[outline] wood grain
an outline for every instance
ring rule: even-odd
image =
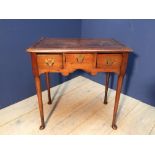
[[[109,88],[109,101],[107,105],[103,104],[104,97],[103,99],[104,86],[95,82],[80,76],[73,79],[55,87],[51,88],[51,97],[53,102],[52,105],[45,104],[48,100],[47,91],[43,91],[43,97],[45,116],[45,121],[47,125],[45,129],[40,131],[38,128],[38,124],[40,121],[39,117],[39,112],[37,106],[37,99],[36,95],[19,102],[8,107],[0,110],[0,134],[52,134],[77,135],[81,134],[88,135],[105,135],[110,134],[114,135],[119,134],[126,134],[130,135],[137,134],[141,135],[148,134],[155,134],[155,108],[139,101],[135,99],[122,94],[121,93],[120,104],[118,111],[117,123],[119,126],[118,130],[112,130],[109,124],[111,123],[112,117],[113,105],[115,98],[115,93],[117,92]]]
[[[45,128],[44,116],[44,112],[43,108],[42,97],[40,79],[40,74],[52,72],[58,72],[65,76],[75,71],[80,69],[91,74],[91,75],[95,75],[99,72],[109,72],[117,73],[118,75],[117,89],[114,108],[112,125],[113,129],[117,129],[116,122],[117,111],[119,102],[119,98],[126,69],[129,54],[132,50],[126,46],[113,39],[66,39],[43,38],[26,50],[31,53],[32,67],[32,71],[35,78],[36,89],[38,98],[38,102],[41,120],[41,129]],[[48,92],[50,91],[48,85],[49,81],[47,76],[46,81],[48,88]],[[107,91],[105,100],[107,100]],[[49,98],[49,92],[48,95]]]
[[[99,53],[112,51],[113,53],[117,52],[128,52],[132,51],[132,49],[117,41],[113,39],[89,39],[71,38],[70,39],[64,38],[59,39],[57,38],[43,38],[38,41],[39,42],[34,43],[31,47],[26,50],[29,52],[42,53],[42,52],[46,53],[50,52],[57,53],[63,53],[61,52],[70,53],[74,53],[75,51],[81,53],[84,51],[85,52],[95,52],[93,51],[99,52]]]

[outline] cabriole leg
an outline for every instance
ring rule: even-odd
[[[48,104],[52,104],[50,90],[50,82],[49,73],[45,73],[46,79],[46,84],[48,92]]]
[[[40,114],[41,122],[40,130],[44,129],[45,128],[44,115],[43,108],[42,95],[41,88],[40,77],[39,76],[35,76],[36,91],[37,92],[38,102]]]
[[[105,93],[104,100],[104,104],[105,104],[109,103],[107,101],[107,96],[109,83],[110,73],[108,73],[110,72],[106,73],[105,86]]]
[[[115,130],[117,129],[116,121],[118,106],[119,104],[120,94],[122,86],[123,79],[123,75],[119,75],[118,77],[117,86],[116,93],[115,102],[113,114],[112,128]]]

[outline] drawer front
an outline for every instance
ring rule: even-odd
[[[94,56],[93,54],[66,54],[65,57],[65,67],[67,68],[82,69],[89,68],[93,66]]]
[[[97,68],[100,68],[114,70],[112,69],[117,70],[115,69],[119,70],[121,65],[122,59],[122,55],[120,54],[98,54],[97,57]]]
[[[43,55],[45,54],[39,54],[41,55],[37,55],[37,59],[39,71],[40,73],[52,71],[60,71],[58,70],[62,69],[62,55],[60,54],[47,54]]]

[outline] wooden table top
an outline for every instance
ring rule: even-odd
[[[131,52],[132,50],[133,49],[129,48],[123,44],[113,39],[88,39],[68,38],[42,38],[37,42],[27,49],[28,52],[43,53],[59,53],[66,52],[64,53],[77,52],[99,52],[97,53],[104,52],[125,52]]]

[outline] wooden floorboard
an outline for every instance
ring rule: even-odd
[[[40,120],[37,102],[37,97],[35,95],[10,106],[1,110],[0,111],[0,134],[37,134],[72,135],[77,135],[81,134],[86,135],[103,135],[110,134],[114,135],[119,134],[155,134],[155,108],[130,97],[122,94],[121,95],[120,103],[118,113],[117,121],[118,129],[114,131],[111,127],[112,116],[115,96],[115,91],[109,88],[108,99],[108,104],[106,105],[103,104],[104,92],[104,86],[81,76],[80,76],[73,79],[55,87],[51,88],[52,105],[47,105],[47,90],[42,93],[43,97],[46,128],[43,130],[39,131]]]

